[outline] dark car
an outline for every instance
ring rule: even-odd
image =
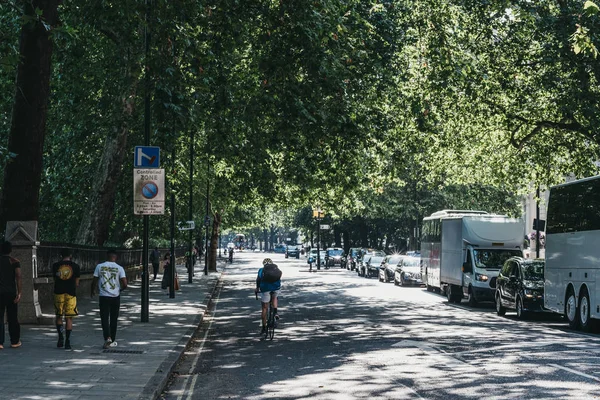
[[[344,254],[343,249],[339,248],[326,248],[326,267],[332,267],[336,266],[343,267],[344,265]]]
[[[276,253],[279,253],[284,254],[286,251],[286,245],[284,244],[279,244],[275,245],[273,250],[275,254]]]
[[[299,259],[301,250],[299,245],[288,245],[286,248],[285,258],[292,257]]]
[[[420,256],[414,255],[406,255],[401,257],[401,261],[397,265],[394,276],[394,284],[402,286],[415,285],[421,285],[422,283],[421,267]]]
[[[382,282],[390,282],[394,280],[395,273],[397,265],[402,260],[402,256],[398,254],[394,254],[386,257],[383,262],[380,269],[379,274],[379,280]]]
[[[346,268],[351,271],[357,269],[357,267],[359,260],[361,256],[361,248],[350,248],[348,254],[346,258]]]
[[[525,318],[528,312],[539,312],[544,311],[543,307],[544,301],[544,270],[545,262],[541,259],[527,259],[520,257],[511,257],[504,264],[497,278],[495,296],[497,315],[504,315],[507,309],[515,309],[519,318]]]
[[[368,278],[378,276],[380,267],[386,256],[377,254],[375,255],[365,255],[365,256],[361,264],[361,268],[362,276]]]

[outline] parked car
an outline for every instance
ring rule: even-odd
[[[308,254],[307,261],[308,264],[312,264],[314,263],[316,267],[317,259],[317,250],[312,248]],[[321,250],[319,258],[320,258],[320,265],[323,266],[325,265],[325,251]]]
[[[392,255],[386,256],[383,262],[379,271],[379,280],[382,282],[389,282],[394,280],[396,268],[398,264],[401,260],[402,256],[398,254],[394,254]]]
[[[298,259],[300,258],[300,247],[302,246],[296,245],[289,245],[286,247],[285,258],[294,257]]]
[[[348,254],[346,258],[346,265],[345,265],[347,269],[352,271],[356,269],[361,253],[361,248],[350,248]]]
[[[385,253],[383,251],[371,249],[362,248],[360,252],[360,256],[357,262],[357,272],[359,276],[365,276],[365,270],[366,272],[365,265],[366,261],[372,256],[378,256],[385,257]]]
[[[526,317],[528,312],[537,312],[544,311],[544,273],[545,261],[541,259],[527,259],[520,257],[512,257],[505,262],[497,278],[495,297],[497,315],[504,315],[507,309],[515,309],[517,313],[517,317],[522,319]]]
[[[362,276],[368,278],[378,276],[380,267],[385,257],[384,255],[366,255],[361,265]]]
[[[278,244],[274,246],[274,252],[277,253],[284,254],[286,251],[287,246],[284,244]]]
[[[343,249],[339,248],[327,248],[326,250],[326,254],[325,263],[326,267],[332,267],[336,266],[343,267],[344,260],[343,259],[344,254]]]
[[[421,272],[421,264],[419,256],[410,255],[404,255],[399,262],[396,267],[394,277],[394,284],[402,286],[415,285],[419,285],[423,284]]]

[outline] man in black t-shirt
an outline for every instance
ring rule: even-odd
[[[78,314],[76,296],[76,290],[79,284],[80,274],[80,266],[72,261],[72,254],[71,250],[64,247],[61,251],[62,260],[52,265],[54,281],[54,301],[56,320],[56,328],[59,336],[57,346],[60,348],[71,349],[70,338],[72,330],[72,318]],[[66,329],[66,340],[63,334],[63,316],[65,317]]]
[[[20,325],[18,321],[18,304],[21,298],[22,288],[20,262],[16,259],[10,256],[12,249],[12,245],[9,241],[4,241],[1,246],[0,267],[0,349],[3,349],[3,345],[5,337],[4,315],[6,310],[10,339],[12,348],[16,348],[21,346],[20,337]]]

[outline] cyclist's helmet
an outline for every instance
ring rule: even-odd
[[[272,264],[273,263],[271,259],[269,258],[265,258],[263,261],[263,265],[270,264]]]

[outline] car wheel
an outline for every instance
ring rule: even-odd
[[[396,278],[394,276],[394,285],[396,286],[400,285],[399,284]]]
[[[504,316],[506,312],[506,308],[502,305],[500,295],[499,293],[496,293],[496,311],[498,316]]]
[[[586,332],[590,332],[592,327],[592,321],[590,318],[590,303],[588,291],[584,288],[581,295],[580,299],[579,310],[579,315],[580,327],[582,331]]]
[[[404,287],[405,285],[404,278],[404,274],[402,273],[401,272],[400,277],[399,286]]]
[[[478,302],[476,298],[473,290],[472,287],[469,287],[468,292],[468,305],[474,308],[476,308],[478,304]]]
[[[517,297],[516,303],[516,307],[517,317],[520,319],[525,319],[527,315],[523,308],[523,305],[521,297]]]
[[[579,316],[579,312],[575,295],[572,289],[569,289],[565,305],[565,315],[571,329],[578,329],[580,325]]]

